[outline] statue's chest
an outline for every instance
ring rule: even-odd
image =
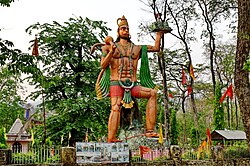
[[[137,49],[128,50],[116,49],[114,55],[113,53],[113,58],[118,59],[122,58],[125,61],[129,59],[135,60],[138,59],[139,56],[139,52],[135,50]]]

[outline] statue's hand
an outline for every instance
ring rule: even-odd
[[[114,53],[115,49],[116,49],[116,45],[112,42],[110,42],[110,45],[109,52]]]

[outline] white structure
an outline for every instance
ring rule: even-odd
[[[23,125],[20,119],[18,117],[16,120],[7,134],[6,133],[7,139],[7,143],[12,151],[13,153],[20,152],[24,153],[28,152],[28,143],[32,141],[31,139],[31,135],[26,132],[26,130],[23,130]]]

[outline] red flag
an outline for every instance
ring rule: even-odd
[[[186,83],[186,78],[185,73],[183,67],[182,70],[182,85],[185,85]]]
[[[221,104],[225,98],[227,94],[227,90],[220,99],[219,102]]]
[[[151,150],[149,147],[145,146],[140,146],[139,149],[140,147],[140,151],[141,159],[143,156],[143,154],[145,154]]]
[[[190,75],[193,79],[194,81],[196,79],[194,75],[194,72],[192,64],[190,64]]]
[[[169,93],[169,98],[173,98],[173,94],[171,93]]]
[[[191,85],[188,85],[187,92],[188,90],[188,97],[192,91],[192,89]]]
[[[227,95],[229,96],[232,101],[233,98],[233,93],[232,84],[231,84],[228,89]]]
[[[210,146],[212,145],[211,136],[211,134],[209,129],[208,127],[206,131],[207,137],[207,141]]]
[[[220,105],[221,104],[227,95],[228,96],[229,96],[232,101],[233,97],[233,93],[232,84],[231,84],[223,95],[220,99],[219,103],[220,101]]]
[[[38,48],[38,41],[37,36],[34,41],[34,43],[32,51],[32,55],[37,56],[39,55]]]

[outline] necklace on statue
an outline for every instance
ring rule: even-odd
[[[126,57],[127,52],[130,47],[130,43],[124,44],[118,43],[119,47],[123,49],[125,54],[124,54]]]

